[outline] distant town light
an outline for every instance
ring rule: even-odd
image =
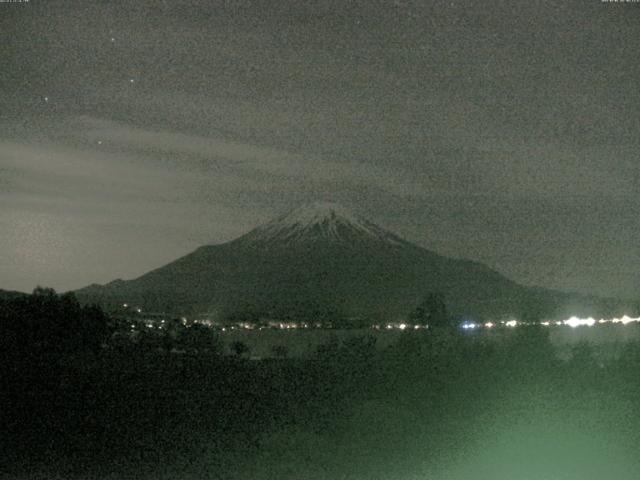
[[[505,322],[505,324],[508,327],[516,327],[518,323],[516,320],[512,320]]]
[[[638,318],[632,318],[626,315],[622,317],[621,322],[625,325],[632,322],[640,322],[640,317]]]
[[[483,325],[487,328],[491,328],[494,327],[494,323],[490,322],[487,322]]]
[[[582,319],[574,316],[562,322],[565,324],[573,328],[575,328],[579,326],[592,326],[596,323],[595,319],[591,318]]]
[[[399,325],[399,329],[404,330],[405,330],[407,326],[405,326],[407,325],[403,323]]]

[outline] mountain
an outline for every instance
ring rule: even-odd
[[[404,319],[429,292],[443,292],[451,313],[476,319],[521,318],[548,318],[578,314],[604,315],[624,308],[621,302],[519,285],[486,266],[473,261],[448,258],[408,242],[338,205],[327,203],[313,203],[294,210],[224,244],[203,246],[175,261],[130,281],[117,280],[105,285],[92,285],[75,292],[81,301],[101,303],[105,308],[117,308],[125,303],[150,311],[183,314],[204,314],[219,318],[275,318],[335,319],[360,318],[383,320]]]

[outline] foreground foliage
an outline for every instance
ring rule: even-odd
[[[6,342],[2,367],[2,473],[12,478],[60,478],[389,479],[618,478],[638,478],[640,467],[633,448],[640,438],[640,418],[637,414],[640,395],[640,348],[631,344],[618,358],[602,361],[588,345],[576,349],[569,360],[559,360],[544,331],[523,328],[490,342],[449,330],[410,332],[388,349],[376,348],[374,337],[357,337],[328,343],[307,359],[289,358],[284,353],[271,360],[251,361],[241,355],[220,356],[214,349],[193,348],[179,352],[156,348],[111,348],[81,341],[86,330],[76,324],[82,317],[97,333],[108,331],[109,322],[67,299],[39,294],[10,307],[29,328],[43,328],[31,336]],[[4,331],[20,331],[3,324]]]

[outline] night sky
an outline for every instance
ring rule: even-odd
[[[336,201],[413,242],[446,255],[479,260],[523,284],[637,298],[640,283],[640,3],[605,3],[598,0],[566,1],[480,1],[272,0],[75,1],[31,0],[25,3],[0,3],[0,288],[30,291],[38,284],[65,290],[143,274],[203,245],[231,240],[259,224],[302,203],[318,200]]]

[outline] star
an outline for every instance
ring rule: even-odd
[[[133,79],[128,80],[131,82],[129,83],[134,83],[135,80]]]
[[[49,101],[49,97],[47,96],[45,96],[44,99],[45,102],[48,102]]]
[[[97,145],[102,145],[102,141],[100,140],[99,139],[97,143],[99,144]]]
[[[112,43],[115,42],[116,39],[114,37],[110,37],[112,38],[110,39]]]

